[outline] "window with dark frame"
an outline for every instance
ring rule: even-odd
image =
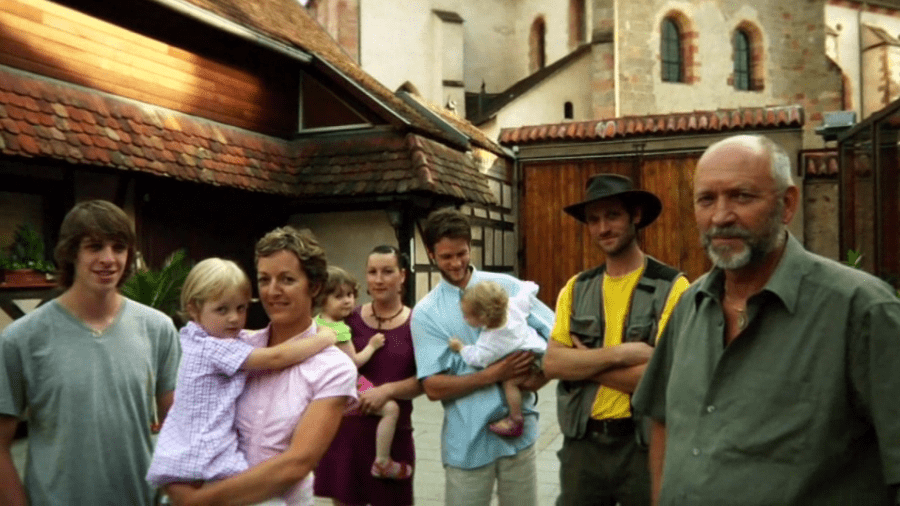
[[[573,103],[569,101],[568,101],[564,103],[564,119],[574,119]]]
[[[750,90],[751,76],[751,62],[750,39],[746,31],[740,29],[735,31],[734,40],[734,88],[738,90]]]
[[[684,82],[684,78],[682,52],[682,39],[679,27],[672,18],[665,18],[662,24],[661,50],[662,64],[662,80],[665,82]]]

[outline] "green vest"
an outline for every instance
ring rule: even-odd
[[[653,347],[658,333],[658,326],[670,291],[676,279],[681,275],[679,271],[646,255],[646,267],[634,290],[630,307],[624,327],[622,342],[645,342]],[[605,265],[580,273],[574,282],[570,322],[570,332],[575,335],[589,348],[603,347],[605,325],[602,290]],[[571,381],[559,380],[557,387],[557,412],[562,434],[575,439],[584,437],[587,423],[591,415],[592,407],[600,385],[590,380]]]

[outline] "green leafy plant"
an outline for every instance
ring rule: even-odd
[[[168,256],[160,270],[146,269],[138,271],[124,283],[121,290],[122,294],[131,299],[157,309],[170,316],[178,327],[185,322],[180,314],[180,296],[182,287],[189,272],[192,267],[192,263],[187,257],[185,249],[179,249]]]
[[[862,266],[861,261],[863,256],[861,252],[851,249],[847,251],[846,257],[845,264],[851,267],[862,270]],[[893,286],[897,286],[888,279],[884,279],[887,283]],[[895,293],[899,299],[900,297],[900,289],[896,289]]]
[[[54,272],[56,269],[53,263],[47,260],[45,256],[45,247],[43,238],[34,227],[28,224],[20,224],[16,231],[13,242],[0,257],[0,268],[8,270],[33,269],[42,272]]]
[[[849,249],[847,253],[846,259],[844,263],[849,266],[859,269],[861,269],[862,253],[852,249]]]

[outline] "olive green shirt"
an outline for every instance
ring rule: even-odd
[[[748,300],[749,325],[728,347],[724,346],[725,322],[721,306],[724,272],[716,268],[693,284],[680,300],[633,398],[635,411],[665,422],[666,446],[660,505],[872,505],[895,504],[891,486],[900,483],[900,302],[889,286],[875,277],[807,252],[794,237],[789,235],[783,258],[763,290]]]

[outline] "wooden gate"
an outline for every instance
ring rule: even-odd
[[[663,211],[658,219],[639,233],[639,243],[643,251],[683,271],[691,281],[710,268],[710,264],[700,244],[693,214],[692,191],[692,176],[699,154],[669,155],[661,157],[619,157],[615,158],[525,163],[522,168],[523,189],[521,207],[523,246],[522,277],[540,284],[539,298],[553,308],[558,292],[572,275],[603,263],[603,255],[590,240],[586,227],[563,211],[563,207],[584,199],[584,184],[591,175],[599,173],[616,173],[631,177],[638,187],[653,192],[662,200]]]

